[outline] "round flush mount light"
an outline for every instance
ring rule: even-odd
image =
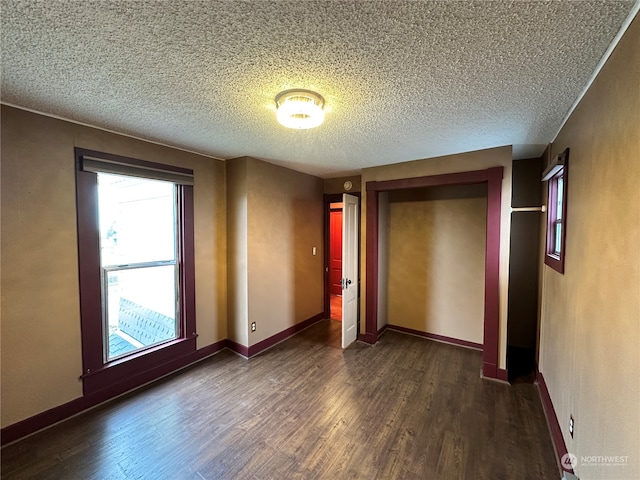
[[[277,119],[279,123],[288,128],[297,129],[307,129],[319,126],[324,121],[324,100],[322,96],[309,90],[293,89],[280,92],[275,98],[277,109]]]

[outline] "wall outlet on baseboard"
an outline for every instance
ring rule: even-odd
[[[251,325],[251,331],[254,332],[256,331],[256,322],[252,322]]]
[[[574,419],[572,415],[570,415],[569,426],[569,432],[572,439],[574,436]]]

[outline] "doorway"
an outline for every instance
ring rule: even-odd
[[[345,348],[357,339],[359,330],[359,300],[360,296],[359,267],[359,251],[360,225],[359,221],[360,211],[359,192],[353,195],[347,194],[324,195],[325,211],[325,223],[324,258],[325,264],[324,312],[325,318],[342,321],[342,347]]]
[[[343,207],[343,202],[332,202],[330,205],[329,217],[330,215],[329,228],[329,274],[330,306],[330,319],[340,321],[342,320],[342,285],[341,281],[343,277],[342,272],[342,253],[343,247],[342,243]]]

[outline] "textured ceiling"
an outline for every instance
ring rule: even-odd
[[[512,144],[515,157],[538,155],[552,138],[634,6],[632,1],[379,1],[201,1],[189,0],[159,1],[0,0],[2,29],[2,102],[7,103],[225,159],[248,155],[321,176],[333,176],[366,167]],[[326,98],[326,120],[318,129],[304,131],[288,130],[276,123],[274,97],[280,91],[295,87],[315,90]]]

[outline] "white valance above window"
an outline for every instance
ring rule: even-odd
[[[115,174],[142,177],[145,178],[166,181],[181,185],[193,185],[193,171],[185,168],[166,166],[149,162],[140,161],[136,164],[123,162],[104,158],[97,158],[89,156],[82,156],[82,165],[81,170],[90,172]]]

